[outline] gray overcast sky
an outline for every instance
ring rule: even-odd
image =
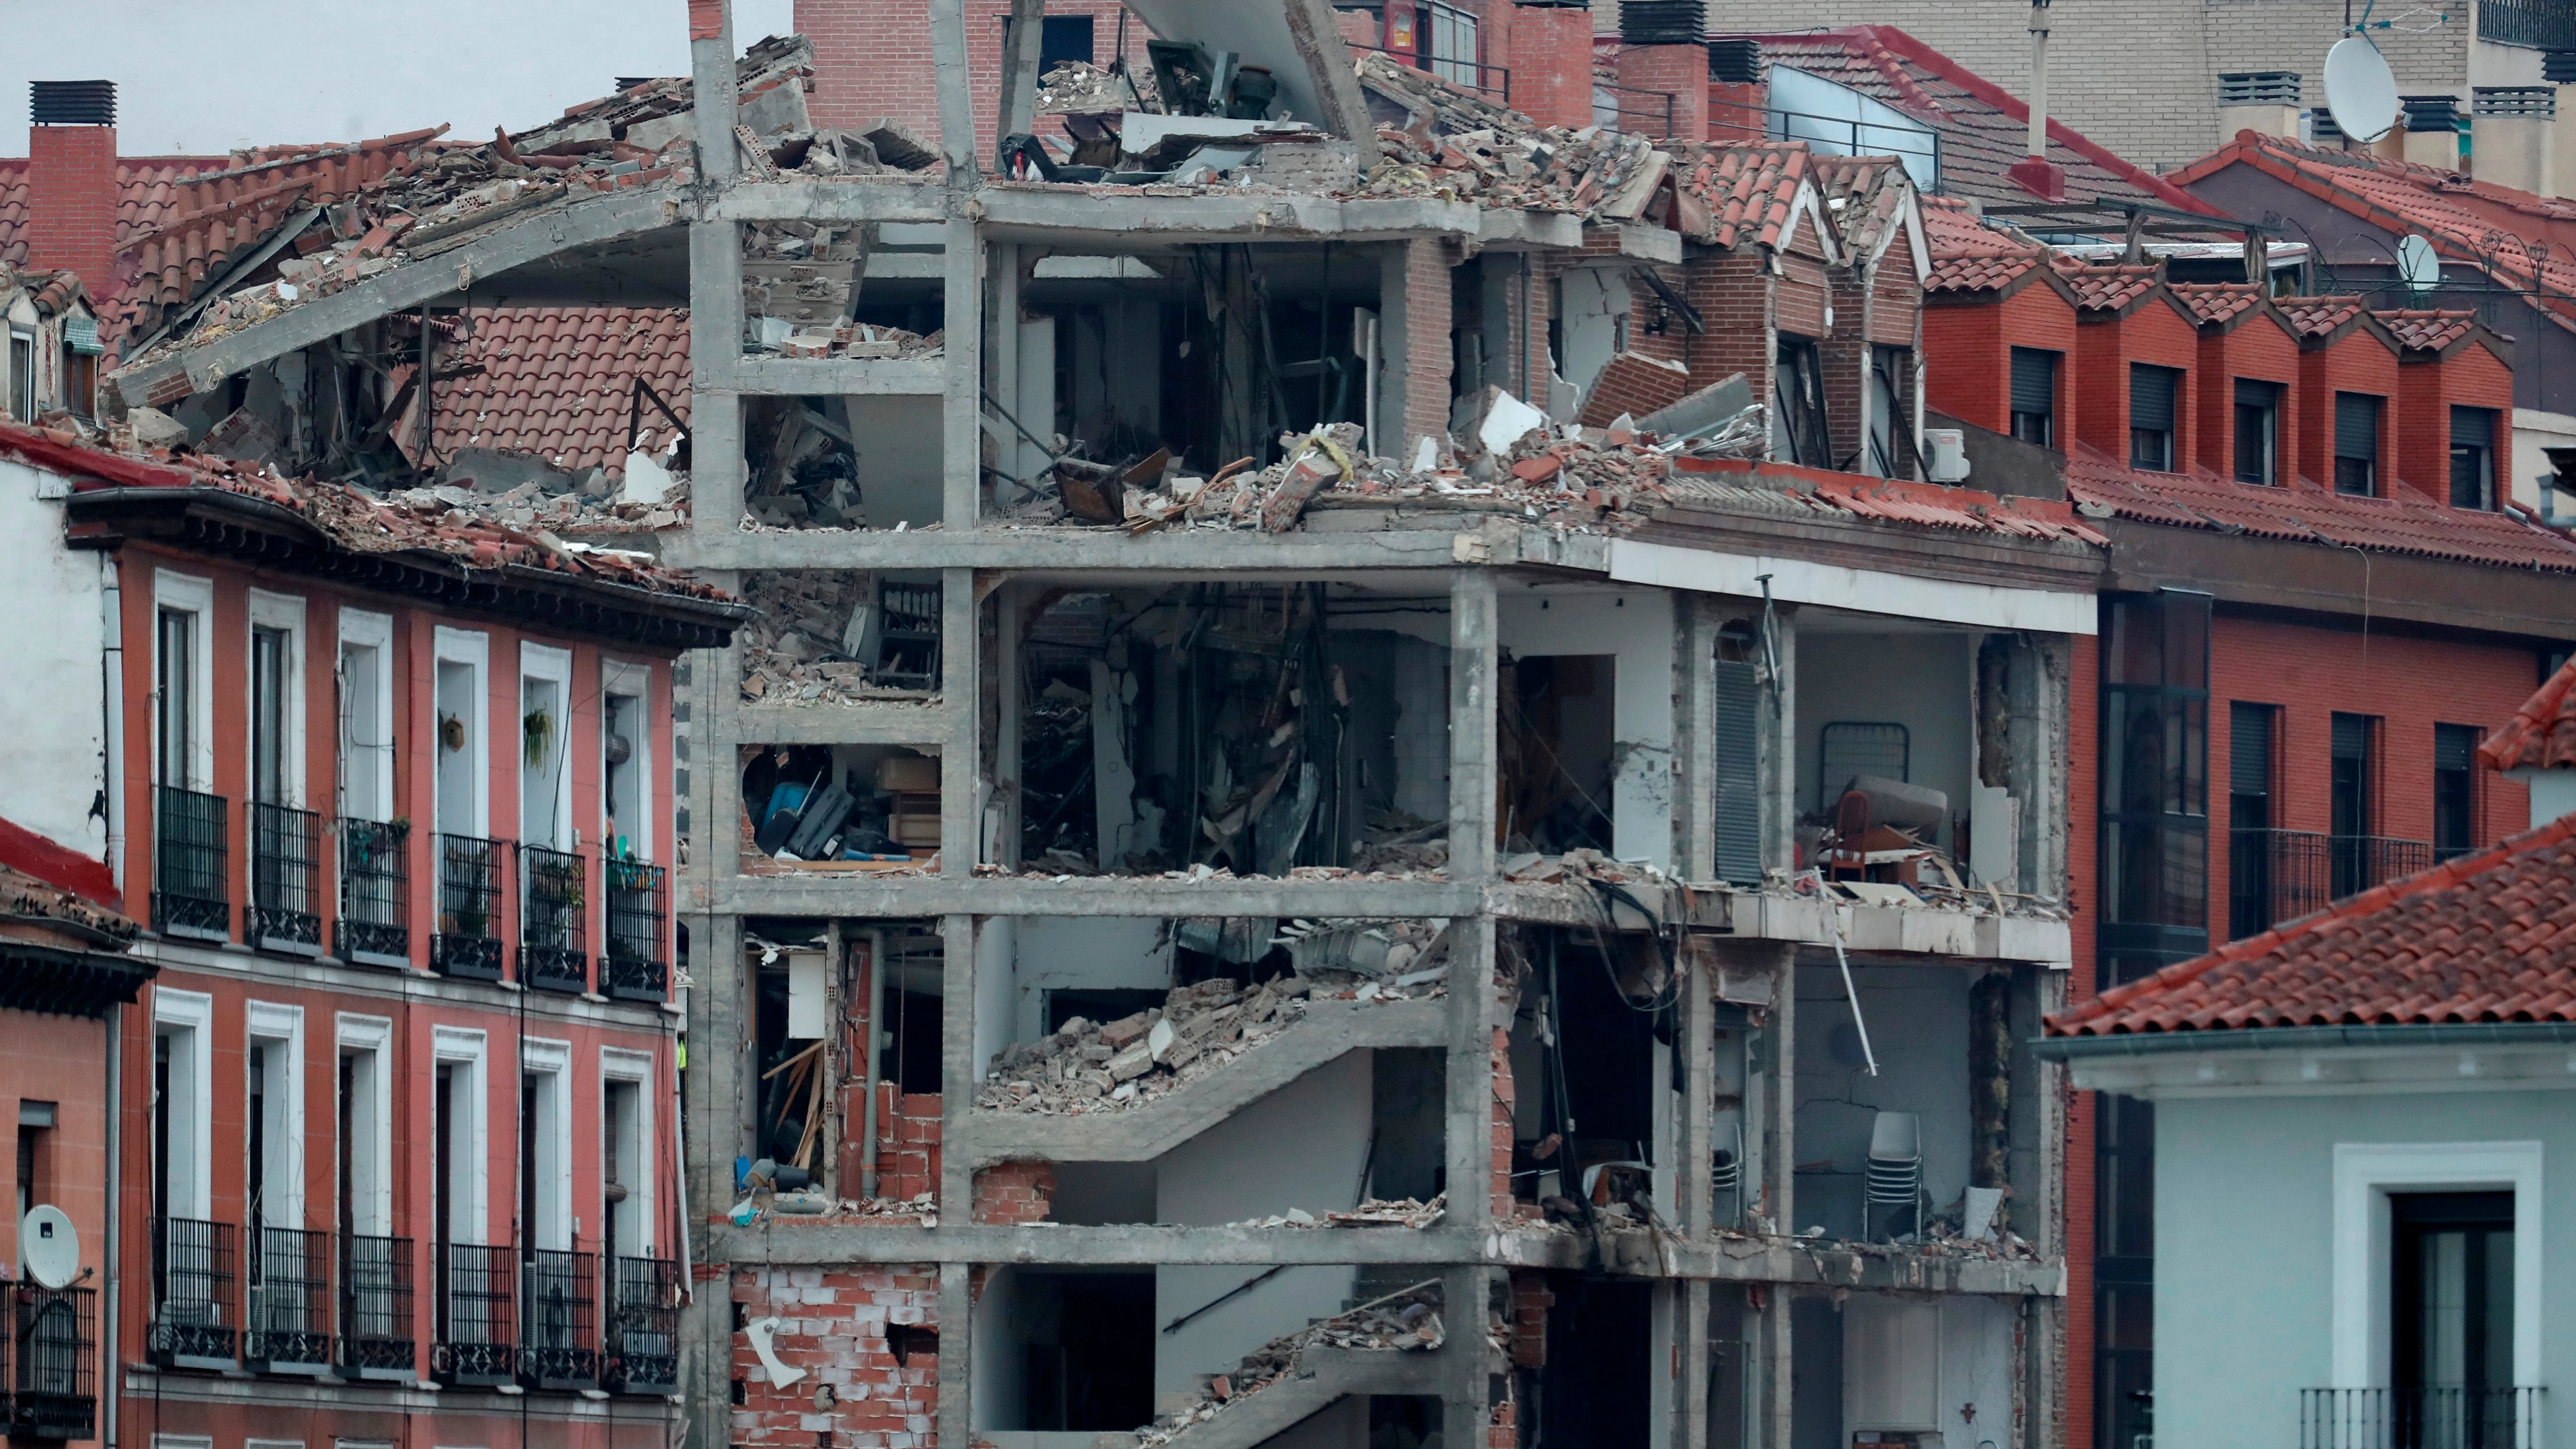
[[[245,145],[358,140],[448,122],[458,138],[488,138],[496,125],[523,129],[579,101],[607,94],[620,75],[677,75],[687,73],[685,0],[0,0],[0,156],[27,155],[28,81],[107,79],[118,84],[121,154],[220,154]],[[744,44],[790,28],[793,0],[734,0],[736,38]]]

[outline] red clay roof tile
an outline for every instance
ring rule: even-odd
[[[2365,312],[2365,299],[2358,295],[2317,296],[2280,299],[2275,305],[2299,336],[2306,337],[2327,337]]]
[[[440,385],[432,439],[442,456],[470,447],[538,456],[564,471],[580,473],[595,467],[621,478],[627,451],[625,431],[639,377],[686,420],[690,416],[689,314],[685,309],[585,307],[474,308],[470,340],[452,355],[460,362],[482,364],[483,373]],[[659,446],[670,439],[669,422],[647,401],[642,426]]]
[[[2267,289],[2256,283],[2175,283],[2168,288],[2202,326],[2225,323],[2261,306]]]
[[[2480,759],[2490,768],[2500,771],[2518,768],[2576,768],[2576,658],[2563,665],[2517,712],[2514,719],[2479,744]]]
[[[2576,815],[2490,848],[2349,898],[2321,911],[2100,996],[2047,1020],[2047,1035],[2061,1037],[2341,1025],[2576,1021]]]
[[[2477,326],[2477,314],[2472,310],[2376,309],[2371,314],[2384,324],[2406,349],[2441,352]]]
[[[2118,264],[2095,266],[2062,256],[2053,256],[2052,266],[2074,291],[2079,310],[2120,311],[2154,290],[2163,278],[2162,264]]]

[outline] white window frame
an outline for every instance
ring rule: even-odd
[[[604,1186],[607,1139],[613,1127],[605,1110],[605,1088],[610,1081],[635,1085],[636,1166],[622,1169],[642,1180],[626,1183],[638,1230],[634,1244],[622,1256],[653,1257],[658,1243],[654,1188],[660,1164],[655,1128],[653,1083],[657,1080],[656,1059],[653,1052],[602,1046],[599,1054],[602,1110],[600,1127]]]
[[[2368,1388],[2386,1385],[2391,1378],[2393,1288],[2391,1266],[2393,1235],[2391,1192],[2512,1190],[2515,1198],[2515,1259],[2514,1386],[2543,1383],[2543,1144],[2537,1140],[2445,1143],[2335,1143],[2333,1156],[2332,1371],[2336,1388]]]
[[[248,591],[249,624],[242,639],[245,697],[243,749],[245,800],[251,797],[250,785],[255,782],[255,744],[250,723],[256,704],[247,685],[255,679],[256,633],[263,628],[281,630],[287,635],[281,705],[283,744],[281,760],[281,794],[285,805],[299,809],[305,804],[306,694],[306,601],[301,597],[253,589]]]
[[[384,822],[392,818],[395,789],[392,620],[390,615],[344,608],[338,613],[339,650],[334,656],[336,755],[339,784],[338,812],[345,818],[353,818],[346,789],[355,761],[366,758],[360,751],[373,752],[372,784],[379,812],[368,818]],[[348,652],[353,646],[376,651],[375,716],[383,739],[374,741],[353,740],[346,665]]]
[[[539,1136],[532,1153],[522,1154],[522,1162],[533,1158],[535,1223],[522,1224],[521,1231],[527,1245],[537,1250],[570,1251],[577,1236],[572,1213],[571,1044],[567,1041],[527,1038],[519,1051],[521,1074],[545,1079],[537,1092],[536,1114],[539,1120]]]
[[[206,1219],[211,1216],[212,1096],[212,994],[155,986],[152,998],[154,1035],[174,1037],[172,1068],[174,1083],[184,1072],[190,1095],[188,1121],[174,1121],[169,1151],[169,1182],[164,1186],[170,1217]],[[188,1059],[180,1061],[176,1044],[184,1039]]]
[[[430,816],[433,833],[487,838],[490,833],[490,735],[489,636],[483,632],[440,625],[434,629],[432,667],[429,677],[428,723],[432,743]],[[468,665],[473,670],[476,717],[467,721],[466,766],[472,774],[474,801],[471,821],[449,821],[438,814],[437,768],[445,747],[438,737],[438,666],[451,663]]]
[[[203,792],[212,791],[214,766],[211,672],[213,585],[211,579],[155,569],[154,606],[151,634],[153,700],[150,722],[154,783]],[[187,671],[192,692],[191,725],[194,737],[188,755],[189,779],[180,782],[157,778],[164,752],[160,726],[159,684],[162,674],[160,614],[165,611],[189,612],[196,616],[192,654]]]
[[[263,1220],[249,1227],[305,1228],[306,1179],[304,1085],[304,1014],[301,1006],[252,1000],[246,1008],[244,1089],[246,1093],[248,1050],[255,1046],[267,1048],[266,1100],[270,1121],[264,1125],[271,1159],[281,1165],[268,1184]]]
[[[566,648],[522,641],[520,648],[517,721],[511,733],[513,774],[522,781],[517,839],[524,843],[559,850],[575,849],[580,835],[573,816],[574,730],[573,654]],[[557,693],[561,718],[549,752],[557,764],[557,778],[552,788],[551,831],[541,837],[534,828],[537,813],[525,787],[524,741],[520,731],[530,708],[530,680],[553,684]]]
[[[488,1035],[481,1029],[437,1025],[433,1029],[433,1074],[438,1064],[461,1067],[462,1101],[466,1147],[451,1164],[453,1204],[449,1225],[457,1243],[483,1246],[492,1242],[489,1210],[490,1170]]]
[[[605,768],[604,753],[609,735],[610,715],[606,701],[611,694],[635,699],[637,719],[628,768],[635,772],[637,804],[634,821],[624,823],[636,860],[648,863],[660,861],[661,853],[656,849],[652,743],[655,724],[652,664],[603,657],[601,664],[601,699],[598,747],[602,752],[602,851],[612,850],[615,844],[606,834]]]
[[[343,1013],[336,1018],[336,1055],[361,1058],[358,1079],[366,1121],[336,1123],[343,1139],[353,1142],[347,1215],[352,1232],[370,1236],[392,1235],[392,1201],[391,1100],[394,1082],[390,1067],[391,1019]]]

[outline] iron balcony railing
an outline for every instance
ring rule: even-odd
[[[344,819],[339,824],[340,901],[335,926],[335,954],[348,961],[404,968],[410,966],[408,918],[408,824]]]
[[[2538,1387],[2484,1388],[2435,1386],[2415,1388],[2301,1389],[2301,1449],[2539,1449],[2543,1390]]]
[[[53,1289],[25,1282],[3,1285],[10,1301],[10,1329],[5,1347],[6,1366],[0,1377],[6,1388],[7,1432],[10,1436],[60,1440],[84,1440],[96,1437],[96,1290],[77,1287]]]
[[[2332,894],[2338,900],[2368,889],[2430,869],[2433,863],[2430,842],[2361,835],[2329,836]]]
[[[549,1391],[597,1388],[600,1375],[596,1303],[598,1287],[596,1255],[578,1251],[532,1250],[525,1254],[521,1358],[526,1379],[532,1386]]]
[[[516,847],[520,864],[520,934],[518,964],[520,980],[528,986],[579,993],[587,989],[586,919],[587,909],[587,862],[580,854],[525,844]]]
[[[517,1273],[514,1252],[506,1247],[446,1243],[438,1249],[438,1297],[436,1305],[436,1336],[432,1350],[432,1369],[437,1381],[454,1386],[501,1386],[515,1382]]]
[[[234,1228],[229,1224],[186,1218],[161,1218],[152,1223],[153,1271],[153,1308],[148,1347],[153,1363],[163,1367],[234,1368],[238,1359],[239,1331]]]
[[[668,919],[667,873],[664,867],[623,860],[605,862],[607,949],[601,960],[602,991],[612,998],[656,1002],[667,999],[669,971],[665,945]]]
[[[154,930],[169,935],[218,940],[230,939],[232,922],[228,885],[228,802],[222,797],[165,785],[154,787],[155,823],[154,874],[151,908]]]
[[[251,1229],[243,1358],[254,1371],[328,1374],[332,1365],[331,1300],[331,1241],[328,1232],[269,1227]]]
[[[2550,51],[2576,50],[2576,13],[2562,0],[2479,0],[2477,38],[2501,44]]]
[[[484,838],[443,834],[433,836],[438,882],[438,919],[432,943],[433,968],[444,975],[485,980],[502,979],[502,957],[499,914],[503,842]]]
[[[2242,939],[2323,908],[2329,901],[2328,839],[2322,833],[2245,827],[2231,832],[2229,867],[2230,939]]]
[[[670,1259],[615,1257],[610,1259],[610,1309],[605,1368],[607,1387],[616,1392],[665,1395],[677,1392],[677,1335],[679,1316],[679,1265]]]
[[[250,940],[260,948],[302,954],[319,954],[321,947],[320,883],[321,821],[316,813],[278,804],[251,802],[252,858]]]
[[[344,1375],[365,1379],[412,1381],[417,1374],[413,1313],[414,1298],[413,1243],[407,1238],[350,1234],[342,1237],[340,1294],[339,1359]]]

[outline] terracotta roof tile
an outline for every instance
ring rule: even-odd
[[[2477,314],[2470,310],[2401,309],[2395,310],[2375,309],[2371,314],[2388,327],[2404,347],[2410,350],[2441,351],[2472,331],[2477,323]]]
[[[2341,547],[2409,554],[2505,567],[2576,572],[2576,541],[2510,513],[2448,507],[2401,487],[2393,497],[2362,497],[2304,485],[2287,488],[2240,484],[2209,472],[2159,473],[2127,468],[2099,450],[2079,443],[2066,460],[2069,495],[2080,503],[2138,521]]]
[[[1899,161],[1890,157],[1848,157],[1818,153],[1812,158],[1818,186],[1846,246],[1855,254],[1875,254],[1893,227],[1900,225],[1910,178]]]
[[[2047,1020],[2047,1034],[2058,1037],[2345,1025],[2576,1021],[2576,815],[2490,848],[2349,898],[2317,913],[2111,991]]]
[[[1975,215],[1962,200],[1941,196],[1925,196],[1921,208],[1930,272],[1927,291],[1976,291],[2003,288],[2043,262],[2049,252],[2035,240]]]
[[[2262,305],[2267,289],[2256,283],[2208,283],[2186,284],[2170,284],[2169,289],[2203,326],[2227,322]]]
[[[2164,277],[2161,264],[2118,264],[2095,266],[2062,256],[2052,256],[2052,266],[2075,292],[2078,310],[2119,311],[2154,290]]]
[[[119,247],[135,234],[158,224],[168,210],[174,182],[198,171],[225,169],[233,163],[229,157],[121,157],[118,163],[118,195],[115,238]],[[19,265],[25,261],[29,193],[26,158],[0,159],[0,264]],[[103,291],[108,280],[102,277],[95,282]]]
[[[2330,335],[2364,312],[2366,300],[2357,294],[2319,297],[2296,297],[2277,300],[2275,305],[2301,337],[2324,337]]]
[[[2576,768],[2576,658],[2563,665],[2517,712],[2514,719],[2479,744],[2479,756],[2488,767],[2500,771],[2518,768]]]
[[[1747,240],[1776,249],[1792,230],[1793,208],[1801,188],[1813,177],[1812,159],[1805,143],[1717,143],[1673,147],[1672,175],[1677,187],[1690,193],[1706,207],[1706,224],[1686,230],[1696,240],[1729,249]]]
[[[611,477],[623,477],[626,428],[639,377],[686,419],[690,416],[689,316],[685,309],[584,307],[473,308],[470,342],[451,356],[484,366],[484,373],[440,385],[433,442],[443,456],[471,447],[538,456],[568,473],[603,467]],[[647,401],[642,426],[659,443],[668,442],[669,422]]]

